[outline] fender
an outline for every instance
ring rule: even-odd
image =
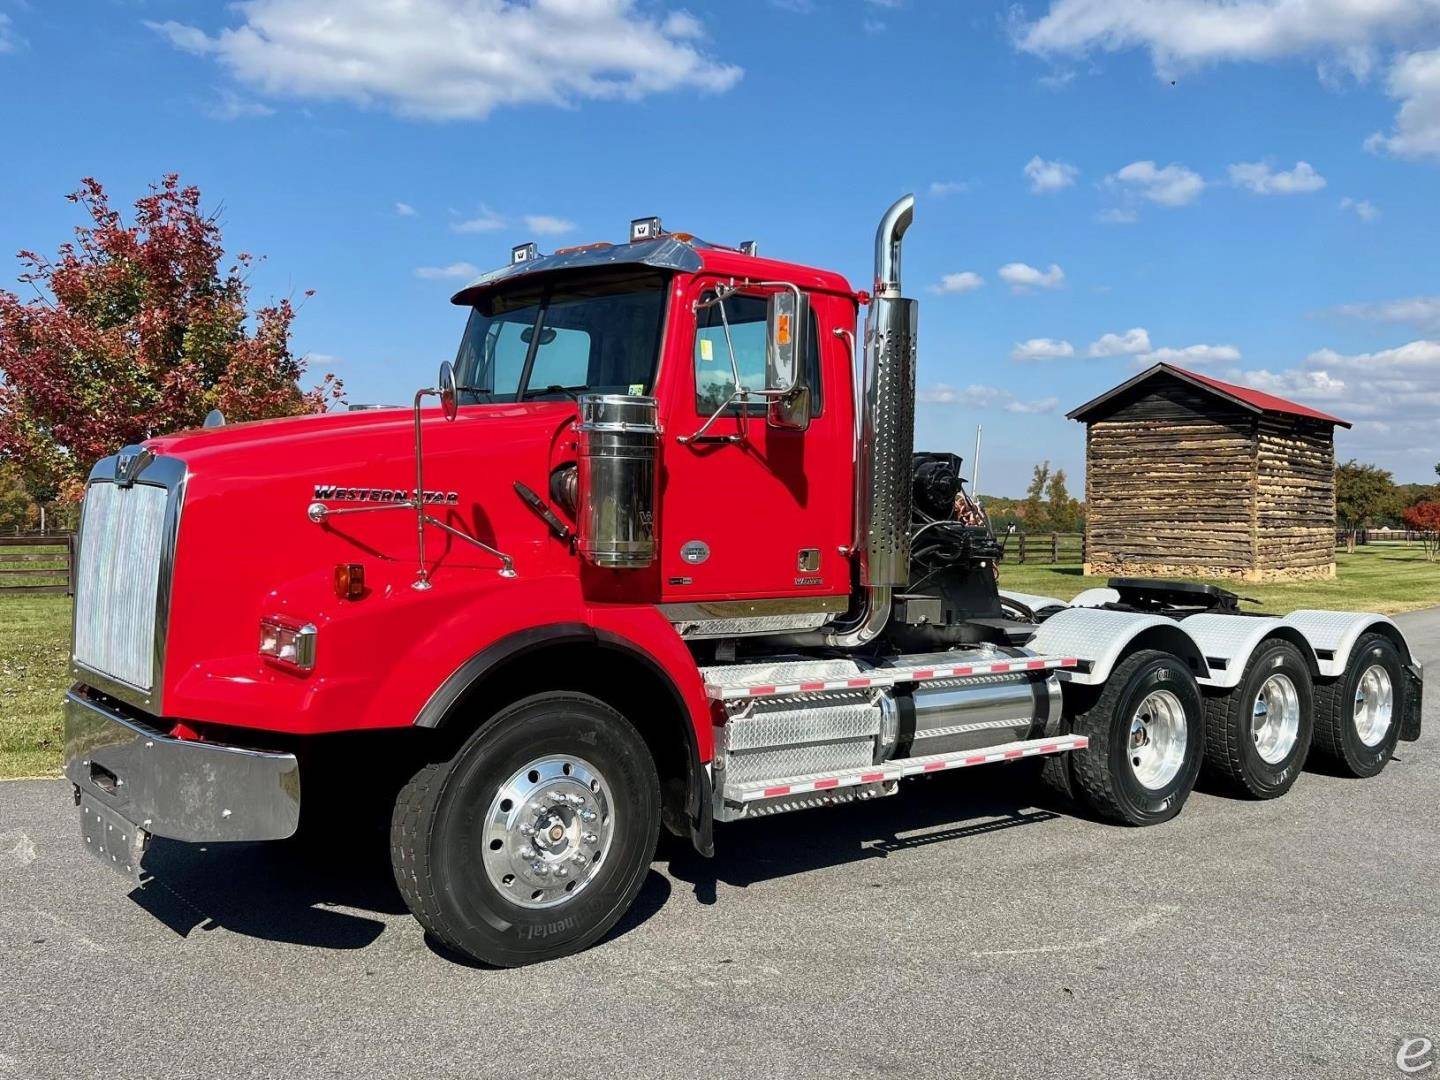
[[[1107,587],[1098,587],[1085,590],[1075,596],[1070,602],[1068,606],[1075,607],[1099,607],[1120,601],[1120,595],[1117,590]]]
[[[1020,604],[1032,612],[1038,612],[1044,609],[1054,607],[1063,608],[1069,606],[1062,600],[1052,597],[1001,589],[997,591],[1001,598],[1011,600]]]
[[[1199,681],[1211,677],[1204,653],[1180,622],[1157,615],[1086,608],[1067,608],[1045,621],[1026,647],[1042,654],[1075,656],[1082,662],[1079,670],[1057,672],[1062,680],[1082,685],[1098,685],[1105,681],[1120,658],[1134,647],[1153,647],[1165,649],[1186,660]]]
[[[1288,614],[1282,621],[1298,630],[1311,645],[1317,656],[1318,673],[1325,677],[1339,677],[1345,673],[1354,644],[1362,634],[1374,630],[1392,639],[1406,661],[1411,662],[1413,658],[1402,631],[1390,618],[1373,613],[1356,613],[1303,609]]]
[[[1267,638],[1278,638],[1288,641],[1300,649],[1313,676],[1320,674],[1316,652],[1308,637],[1298,628],[1280,618],[1239,616],[1227,614],[1195,614],[1184,620],[1183,626],[1200,647],[1211,672],[1210,676],[1199,680],[1203,685],[1219,689],[1232,689],[1240,683],[1255,649]]]
[[[580,644],[624,654],[650,671],[665,689],[679,717],[685,740],[686,780],[686,809],[692,841],[701,855],[713,855],[711,781],[697,736],[697,730],[714,739],[710,724],[696,725],[693,710],[666,667],[642,647],[619,634],[583,623],[568,622],[526,627],[490,643],[459,666],[432,694],[413,721],[417,728],[440,729],[452,709],[468,690],[510,661],[553,645]],[[714,747],[707,741],[705,761]]]

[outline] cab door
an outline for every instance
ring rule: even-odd
[[[714,298],[717,278],[693,279],[672,310],[673,333],[668,349],[659,518],[661,590],[665,603],[815,596],[844,600],[850,589],[848,558],[853,512],[853,451],[849,345],[832,331],[838,325],[854,327],[854,306],[847,298],[811,293],[805,364],[811,388],[811,422],[805,431],[769,427],[763,398],[722,407],[734,389],[736,372],[745,388],[764,389],[767,289],[740,289],[719,305],[695,306]]]

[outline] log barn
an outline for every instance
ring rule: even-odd
[[[1105,575],[1171,575],[1239,578],[1254,581],[1335,576],[1334,428],[1348,422],[1266,393],[1160,363],[1067,414],[1086,425],[1086,573]]]

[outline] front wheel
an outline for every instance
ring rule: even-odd
[[[1089,737],[1088,749],[1072,752],[1073,780],[1088,804],[1100,815],[1125,824],[1151,826],[1178,815],[1196,782],[1203,756],[1203,705],[1193,674],[1178,657],[1158,650],[1140,650],[1122,661],[1087,708],[1073,717],[1073,733]]]
[[[509,968],[582,951],[610,930],[634,901],[653,857],[659,825],[659,787],[655,767],[643,738],[623,716],[589,695],[556,692],[533,696],[506,708],[468,740],[451,760],[425,766],[401,791],[391,823],[392,866],[403,898],[423,927],[444,944],[481,962]]]

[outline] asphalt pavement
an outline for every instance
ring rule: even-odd
[[[578,1077],[1106,1077],[1403,1077],[1395,1058],[1402,1039],[1440,1036],[1440,610],[1398,617],[1433,671],[1422,741],[1405,745],[1379,778],[1360,782],[1308,771],[1286,798],[1261,804],[1198,791],[1177,821],[1141,831],[1104,825],[1047,804],[1028,774],[1011,767],[968,770],[912,784],[892,799],[721,827],[713,861],[667,845],[631,914],[607,941],[580,956],[513,972],[470,967],[431,948],[393,890],[383,848],[366,842],[319,852],[288,843],[201,849],[156,840],[144,864],[153,879],[136,891],[83,852],[68,787],[62,780],[0,783],[0,1078],[323,1078]]]

